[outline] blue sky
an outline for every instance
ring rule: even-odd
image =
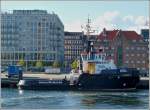
[[[15,9],[40,9],[47,10],[50,14],[53,10],[60,17],[65,26],[65,30],[72,31],[81,31],[80,26],[84,24],[86,22],[88,14],[92,20],[92,25],[97,28],[95,29],[101,30],[105,27],[109,29],[129,29],[138,31],[144,26],[146,21],[149,21],[148,16],[149,18],[149,2],[147,1],[97,1],[21,1],[2,1],[1,3],[1,7],[2,11],[11,11]]]

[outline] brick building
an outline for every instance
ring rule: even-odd
[[[135,31],[131,31],[113,30],[107,30],[104,28],[103,30],[97,38],[97,41],[95,45],[97,49],[101,46],[104,47],[104,51],[106,52],[108,58],[110,58],[114,59],[115,64],[119,67],[123,67],[136,68],[140,70],[141,72],[148,73],[149,66],[149,61],[148,57],[149,55],[148,42],[145,42],[141,35],[137,34]]]

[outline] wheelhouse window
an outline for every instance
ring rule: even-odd
[[[87,60],[87,55],[82,55],[83,60]]]

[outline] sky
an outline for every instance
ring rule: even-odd
[[[16,9],[23,10],[27,9],[28,10],[37,9],[46,10],[50,13],[54,12],[55,13],[59,16],[64,25],[65,29],[65,31],[82,31],[81,29],[81,25],[85,26],[88,17],[88,15],[91,20],[91,26],[92,26],[94,30],[96,30],[97,34],[102,31],[104,27],[109,30],[115,29],[130,30],[134,30],[138,32],[139,33],[142,28],[148,28],[149,22],[149,2],[148,0],[142,1],[134,1],[136,0],[130,1],[110,1],[112,0],[106,1],[27,1],[9,1],[5,0],[7,1],[1,1],[1,8],[2,12],[8,12]]]

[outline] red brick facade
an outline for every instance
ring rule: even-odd
[[[148,72],[149,66],[149,55],[148,42],[145,42],[143,38],[138,34],[134,31],[130,31],[114,30],[108,30],[104,29],[97,38],[95,45],[96,49],[97,49],[101,46],[103,46],[106,53],[108,57],[114,59],[115,64],[119,67],[123,67],[136,68],[143,72]]]

